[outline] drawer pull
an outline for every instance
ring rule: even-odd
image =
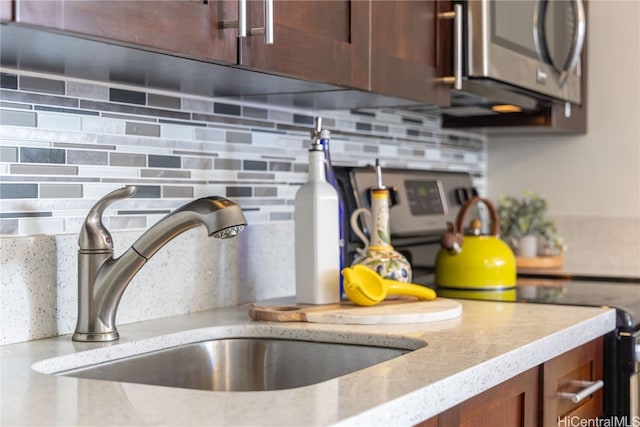
[[[584,387],[583,389],[576,393],[561,392],[557,394],[558,398],[567,399],[574,403],[578,403],[598,390],[602,388],[604,384],[602,380],[592,381],[583,381],[575,380],[570,383],[579,386]]]

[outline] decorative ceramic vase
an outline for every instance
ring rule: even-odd
[[[365,208],[359,208],[352,213],[351,222],[352,230],[363,242],[366,248],[358,250],[358,254],[352,264],[364,265],[375,271],[383,278],[409,283],[412,278],[412,271],[410,263],[400,252],[396,251],[390,243],[389,204],[389,190],[385,188],[371,189],[371,197],[372,211]],[[370,236],[370,242],[359,226],[358,217],[363,214]]]

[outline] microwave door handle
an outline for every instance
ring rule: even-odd
[[[563,87],[569,75],[577,65],[583,47],[586,34],[586,21],[583,3],[582,0],[574,0],[574,11],[576,24],[573,39],[571,53],[563,70],[560,70],[559,84]]]
[[[551,64],[551,60],[548,51],[545,34],[544,24],[547,5],[547,0],[540,0],[535,3],[533,22],[533,36],[535,49],[539,59],[546,63]]]

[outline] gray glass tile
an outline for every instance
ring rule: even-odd
[[[191,171],[163,170],[154,170],[144,169],[140,171],[141,177],[146,178],[165,178],[188,179],[191,177]]]
[[[267,162],[263,161],[248,160],[244,160],[243,163],[243,168],[244,170],[265,171],[267,170]]]
[[[29,105],[13,102],[7,102],[0,100],[0,107],[10,109],[31,110],[33,109],[31,105]]]
[[[363,147],[363,151],[366,153],[378,153],[379,151],[379,147],[377,146],[370,145],[366,145]]]
[[[379,132],[385,133],[389,133],[389,127],[385,125],[374,125],[373,128],[374,131]]]
[[[46,165],[42,164],[36,165],[12,164],[10,167],[10,173],[18,175],[27,175],[31,174],[36,175],[78,175],[78,167],[74,166],[70,166]],[[42,180],[54,180],[50,177],[44,178]]]
[[[272,161],[270,162],[269,163],[269,170],[272,171],[283,171],[287,172],[291,171],[292,167],[292,163],[290,162],[284,162]]]
[[[160,198],[161,194],[161,187],[159,186],[141,185],[137,185],[137,191],[133,198]]]
[[[306,164],[298,163],[294,163],[293,166],[293,172],[303,173],[308,171],[308,165]]]
[[[242,143],[251,144],[252,140],[252,134],[250,133],[241,132],[227,131],[226,136],[226,141],[232,143]]]
[[[173,156],[157,155],[150,154],[148,157],[148,163],[149,167],[170,168],[181,168],[181,158],[177,156]]]
[[[146,166],[147,156],[143,154],[125,153],[117,153],[109,153],[109,164],[112,166],[142,167]]]
[[[149,122],[157,123],[155,122],[159,121],[155,118],[149,117],[137,116],[133,114],[118,114],[102,112],[101,115],[104,118],[118,119],[131,120]]]
[[[16,162],[18,158],[18,148],[16,147],[12,147],[0,146],[0,161],[5,162]]]
[[[241,106],[232,104],[220,103],[216,102],[214,105],[214,113],[218,114],[222,114],[240,116],[241,114]]]
[[[298,114],[294,114],[293,118],[293,122],[297,124],[304,124],[313,126],[315,122],[313,116]]]
[[[40,198],[62,198],[67,199],[78,198],[82,198],[83,194],[83,186],[80,184],[40,184]]]
[[[407,129],[406,132],[407,136],[415,137],[419,137],[420,135],[420,131],[416,129]]]
[[[65,164],[65,150],[61,149],[51,149],[27,147],[22,147],[20,150],[20,163],[40,163],[61,164]]]
[[[86,83],[71,81],[67,81],[67,85],[66,89],[67,96],[71,96],[75,97],[105,101],[109,99],[109,91],[108,87],[101,85]]]
[[[200,100],[188,98],[182,98],[182,109],[185,111],[190,111],[204,113],[213,113],[213,102],[211,101]]]
[[[269,215],[269,220],[272,221],[288,221],[293,219],[293,214],[290,212],[270,212]]]
[[[194,198],[194,188],[189,186],[162,186],[162,196],[165,198]]]
[[[109,218],[109,224],[111,229],[147,229],[147,221],[145,216],[141,215],[133,216],[127,215],[125,216],[113,216]]]
[[[285,200],[283,199],[267,198],[254,198],[252,199],[251,199],[250,203],[257,206],[282,206],[286,204]]]
[[[153,106],[165,108],[176,109],[180,110],[181,106],[181,99],[177,97],[162,95],[151,93],[147,94],[147,102],[149,106]]]
[[[101,165],[108,165],[108,153],[106,152],[91,150],[67,150],[67,164],[78,164]]]
[[[416,124],[422,125],[423,124],[423,120],[419,118],[409,117],[402,117],[402,121],[403,123]]]
[[[270,122],[232,117],[220,116],[206,114],[196,113],[192,113],[193,120],[205,122],[216,123],[239,125],[250,127],[261,128],[274,128],[275,124]]]
[[[65,142],[54,142],[53,145],[54,147],[63,148],[81,149],[102,150],[107,151],[111,150],[115,150],[115,145],[95,144],[69,143]]]
[[[18,234],[18,220],[16,219],[1,219],[0,222],[0,234],[3,235],[13,235]]]
[[[331,130],[334,126],[335,128],[335,120],[332,118],[327,118],[323,117],[322,120],[322,127]]]
[[[237,159],[217,158],[214,161],[214,169],[229,170],[240,170],[242,166],[242,161]]]
[[[20,90],[24,91],[39,92],[63,95],[65,94],[65,82],[62,80],[58,80],[27,76],[19,76],[19,84]]]
[[[213,160],[210,158],[188,157],[183,157],[183,168],[188,169],[203,169],[205,170],[212,169],[213,164]]]
[[[170,120],[168,119],[159,119],[158,122],[162,124],[171,124],[188,126],[205,127],[206,127],[206,124],[189,121]]]
[[[52,212],[48,211],[41,211],[37,212],[0,212],[0,218],[30,218],[49,217],[53,217]]]
[[[425,150],[417,149],[413,149],[412,151],[412,155],[421,158],[425,156]]]
[[[32,112],[24,111],[2,110],[0,112],[0,125],[13,126],[36,127],[36,113]]]
[[[21,102],[33,104],[52,105],[74,108],[78,108],[78,100],[74,98],[70,98],[58,96],[37,94],[33,93],[19,92],[8,90],[0,90],[0,98],[6,101]]]
[[[243,106],[242,111],[242,115],[246,117],[258,118],[263,119],[267,119],[268,117],[268,110],[260,108],[251,107],[245,106]]]
[[[99,112],[87,110],[75,109],[56,107],[38,106],[34,106],[34,110],[39,111],[55,112],[62,113],[76,114],[94,116],[98,116]]]
[[[238,178],[241,179],[263,180],[274,180],[275,178],[275,174],[271,173],[246,172],[239,172],[238,174]]]
[[[371,131],[372,129],[372,125],[368,123],[356,122],[356,130],[361,131]]]
[[[156,137],[160,137],[160,125],[154,124],[134,122],[126,122],[125,133],[129,135],[136,135]]]
[[[277,197],[277,187],[255,187],[254,190],[254,196],[257,197]]]
[[[18,79],[17,75],[13,74],[5,73],[0,73],[0,86],[1,88],[12,89],[18,89]]]
[[[226,197],[251,197],[252,193],[252,191],[251,187],[238,187],[230,186],[226,188]]]
[[[4,183],[0,183],[0,199],[13,199],[34,198],[38,197],[38,184],[24,184]]]
[[[200,140],[215,142],[216,141],[224,141],[225,136],[225,132],[223,130],[207,128],[195,128],[195,139]]]
[[[190,120],[190,114],[182,112],[132,105],[119,104],[107,102],[103,102],[87,100],[80,100],[80,108],[96,110],[106,112],[129,114],[168,118],[172,118],[182,120]]]
[[[125,90],[114,88],[109,88],[109,100],[113,102],[119,102],[133,104],[142,105],[146,105],[146,93],[144,92]]]

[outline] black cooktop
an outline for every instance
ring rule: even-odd
[[[636,329],[640,327],[640,280],[632,278],[628,279],[576,277],[572,276],[562,277],[518,277],[517,301],[526,302],[566,305],[595,306],[611,307],[617,309],[618,317],[618,326],[627,328]]]

